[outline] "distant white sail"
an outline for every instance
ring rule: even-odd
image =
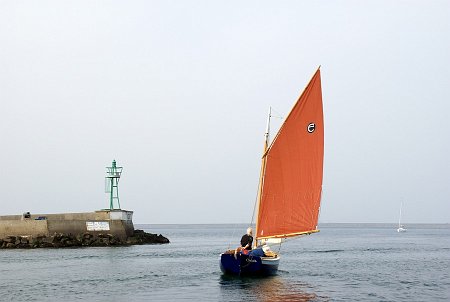
[[[401,224],[402,212],[403,202],[401,202],[400,210],[399,219],[398,227],[397,232],[406,232],[407,229]]]

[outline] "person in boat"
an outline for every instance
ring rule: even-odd
[[[235,256],[239,253],[248,254],[252,249],[253,238],[252,235],[252,229],[250,226],[247,230],[246,234],[243,235],[240,242],[241,244],[241,246],[236,249],[235,252]]]

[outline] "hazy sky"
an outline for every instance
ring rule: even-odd
[[[140,223],[203,223],[250,222],[256,193],[267,111],[269,106],[285,117],[317,67],[321,64],[325,123],[325,161],[321,222],[397,222],[401,200],[404,204],[404,222],[450,223],[450,1],[442,1],[90,1],[1,1],[0,5],[0,190],[1,214],[75,212],[96,210],[109,205],[104,189],[105,168],[114,159],[124,168],[119,187],[122,207],[135,211],[134,221]]]

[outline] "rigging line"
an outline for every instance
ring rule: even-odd
[[[281,250],[282,242],[280,239],[277,255],[278,254],[279,254]]]
[[[234,223],[233,230],[232,235],[231,233],[231,238],[229,240],[228,244],[228,248],[227,248],[228,250],[231,249],[231,244],[235,237],[235,235],[237,227],[237,223]]]
[[[254,220],[255,216],[256,208],[259,190],[259,185],[258,183],[258,187],[257,187],[255,199],[253,211],[251,222],[250,226],[251,225],[255,224],[254,223]]]
[[[321,191],[319,202],[319,205],[317,217],[317,222],[316,229],[318,229],[320,215],[321,213],[321,207],[324,197],[324,196],[326,192],[323,187],[323,186],[322,184]]]
[[[270,109],[278,115],[275,115],[271,114],[271,117],[280,118],[278,119],[283,119],[284,117],[277,111],[272,108],[274,107],[270,107],[273,109]]]

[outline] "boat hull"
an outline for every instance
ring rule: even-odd
[[[221,254],[220,265],[221,271],[225,274],[237,275],[242,276],[268,276],[277,274],[280,257],[262,257],[239,254],[235,258],[234,254]]]

